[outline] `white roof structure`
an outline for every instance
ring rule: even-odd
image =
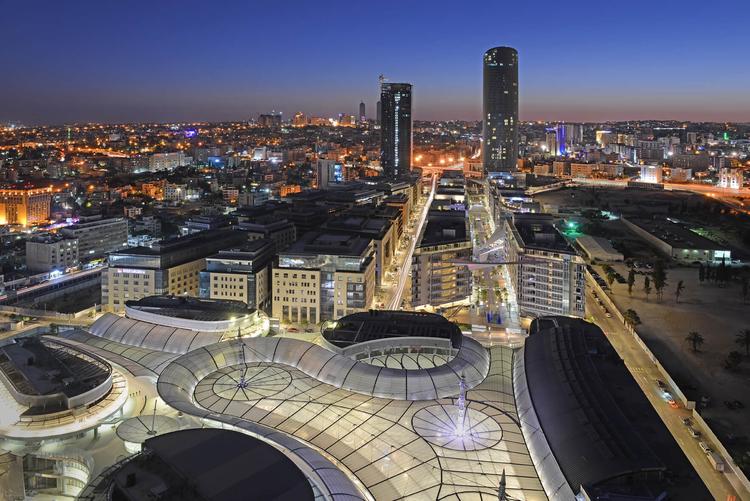
[[[225,332],[218,332],[214,331],[204,332],[181,328],[122,317],[108,313],[100,317],[88,330],[94,335],[118,343],[171,353],[182,354],[197,348],[218,342],[224,337]],[[232,333],[236,336],[236,332]]]
[[[453,380],[445,376],[447,364],[433,369],[388,369],[348,360],[323,348],[295,339],[256,338],[247,340],[241,350],[238,342],[224,342],[192,351],[167,365],[156,384],[161,397],[171,406],[183,412],[243,428],[287,448],[290,442],[297,443],[296,456],[312,457],[313,480],[324,483],[320,488],[334,499],[493,499],[504,471],[509,495],[514,499],[531,500],[546,499],[523,438],[514,405],[511,373],[512,349],[493,347],[490,354],[478,345],[489,363],[475,380],[471,371],[465,380],[472,380],[473,389],[466,393],[467,434],[461,438],[452,437],[457,419],[457,398],[423,398],[429,393],[448,391],[448,381],[454,383],[459,376],[453,371]],[[471,341],[464,345],[452,361],[482,363],[484,359]],[[408,398],[412,390],[423,399]],[[335,459],[335,466],[321,455]],[[453,386],[453,397],[458,393],[458,386]],[[389,397],[376,395],[381,391]]]

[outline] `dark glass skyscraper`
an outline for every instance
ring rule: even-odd
[[[385,83],[381,83],[381,164],[384,176],[393,177],[398,177],[408,173],[411,169],[412,143],[412,85],[407,83]]]
[[[509,47],[495,47],[485,52],[483,66],[483,164],[485,173],[508,171],[516,170],[518,151],[518,55],[517,50]]]

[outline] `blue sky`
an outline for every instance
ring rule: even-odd
[[[456,1],[228,1],[203,2],[162,0],[121,2],[0,0],[0,11],[4,13],[0,59],[5,67],[0,80],[0,120],[18,120],[28,123],[219,120],[244,119],[275,108],[288,114],[298,110],[329,117],[339,112],[354,113],[361,98],[373,115],[379,74],[414,84],[414,114],[417,119],[479,119],[481,103],[481,54],[489,47],[506,44],[519,49],[521,118],[577,121],[651,118],[750,121],[750,3],[737,0],[713,4],[705,1],[558,2]]]

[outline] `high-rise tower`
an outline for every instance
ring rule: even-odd
[[[359,122],[363,123],[366,122],[366,109],[365,104],[364,102],[360,102],[359,107]]]
[[[391,177],[399,177],[411,171],[412,141],[412,85],[408,83],[395,83],[381,82],[381,106],[382,110],[381,125],[381,164],[384,176]]]
[[[518,153],[518,55],[517,50],[509,47],[495,47],[485,52],[483,63],[483,164],[485,173],[515,171]]]

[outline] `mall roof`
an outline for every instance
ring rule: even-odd
[[[696,494],[703,484],[691,485],[696,476],[690,465],[601,329],[594,324],[570,317],[556,316],[533,320],[524,348],[525,374],[533,408],[547,442],[569,486],[576,493],[582,485],[588,489],[602,489],[607,492],[623,494],[623,483],[630,495],[648,495],[654,497],[664,491],[675,494],[673,484],[689,484]],[[657,474],[645,479],[632,476],[646,472],[667,471],[686,477],[679,482],[659,480]],[[632,479],[627,482],[617,482],[618,477]]]
[[[315,499],[312,486],[303,473],[283,452],[261,440],[240,432],[211,428],[175,431],[146,440],[144,447],[147,452],[140,460],[127,463],[120,471],[120,475],[127,475],[133,471],[147,470],[151,476],[156,474],[173,495],[179,496],[180,490],[185,483],[198,494],[199,498],[209,501],[243,501],[251,499],[302,501]],[[119,487],[128,490],[125,483],[118,482]],[[149,479],[146,475],[136,475],[140,479]],[[138,482],[129,488],[138,487]]]
[[[323,335],[326,340],[341,348],[364,342],[380,339],[407,337],[429,337],[451,339],[455,348],[460,345],[461,332],[457,325],[440,315],[430,313],[383,310],[372,310],[368,312],[355,313],[340,318],[333,327],[324,330]]]

